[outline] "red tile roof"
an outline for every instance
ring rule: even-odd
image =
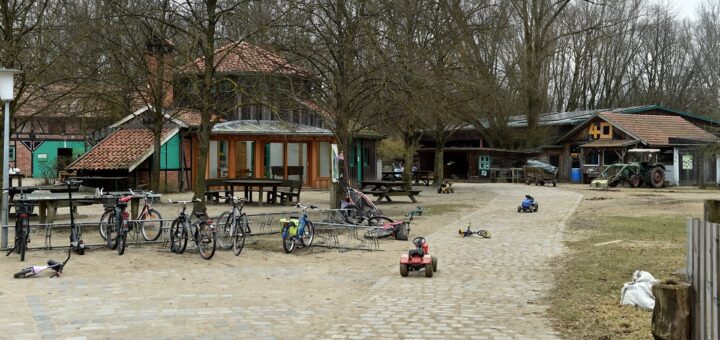
[[[68,170],[129,170],[147,157],[153,146],[153,137],[152,132],[148,129],[119,129],[114,132],[104,139],[89,151],[68,166]],[[162,132],[162,139],[164,140],[170,137],[177,129],[164,128]]]
[[[709,142],[718,141],[718,138],[681,117],[677,116],[624,114],[604,112],[597,115],[619,128],[644,141],[650,145],[671,145],[670,138],[674,138],[703,141]]]
[[[170,115],[174,118],[184,123],[190,127],[196,127],[200,126],[201,120],[201,112],[197,110],[187,109],[182,109],[177,112]]]
[[[215,52],[215,58],[216,72],[221,73],[276,73],[290,75],[301,75],[306,76],[310,73],[301,67],[291,64],[284,58],[277,54],[245,42],[233,42],[217,49]],[[205,61],[202,57],[182,67],[181,71],[190,73],[203,72],[205,65]]]

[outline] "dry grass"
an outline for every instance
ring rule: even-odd
[[[677,215],[645,218],[612,217],[601,220],[590,229],[585,221],[576,215],[570,234],[582,234],[580,240],[567,242],[571,253],[559,261],[557,268],[564,268],[558,273],[555,291],[551,294],[550,311],[555,323],[555,327],[569,338],[576,339],[645,339],[652,338],[650,329],[652,313],[625,306],[619,306],[620,290],[625,282],[630,281],[632,273],[637,269],[649,272],[658,279],[677,278],[675,271],[684,267],[685,255],[685,217]],[[622,242],[597,246],[593,244],[622,239]]]

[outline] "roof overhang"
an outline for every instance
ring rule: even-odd
[[[131,172],[139,166],[144,161],[152,155],[155,151],[153,146],[152,146],[144,153],[133,163],[128,167],[128,172]],[[165,144],[180,131],[180,128],[174,128],[166,137],[162,139],[160,144],[161,146]]]

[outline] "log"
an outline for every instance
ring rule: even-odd
[[[691,322],[690,318],[692,306],[692,298],[691,285],[686,282],[679,282],[668,281],[668,282],[656,284],[652,286],[652,291],[655,298],[655,306],[653,310],[651,331],[655,339],[671,340],[680,339],[689,339],[691,332]]]

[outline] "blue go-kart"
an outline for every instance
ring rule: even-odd
[[[517,209],[518,213],[523,212],[537,212],[539,207],[537,202],[536,202],[532,196],[528,195],[526,195],[524,200],[522,201],[521,205],[519,205]]]

